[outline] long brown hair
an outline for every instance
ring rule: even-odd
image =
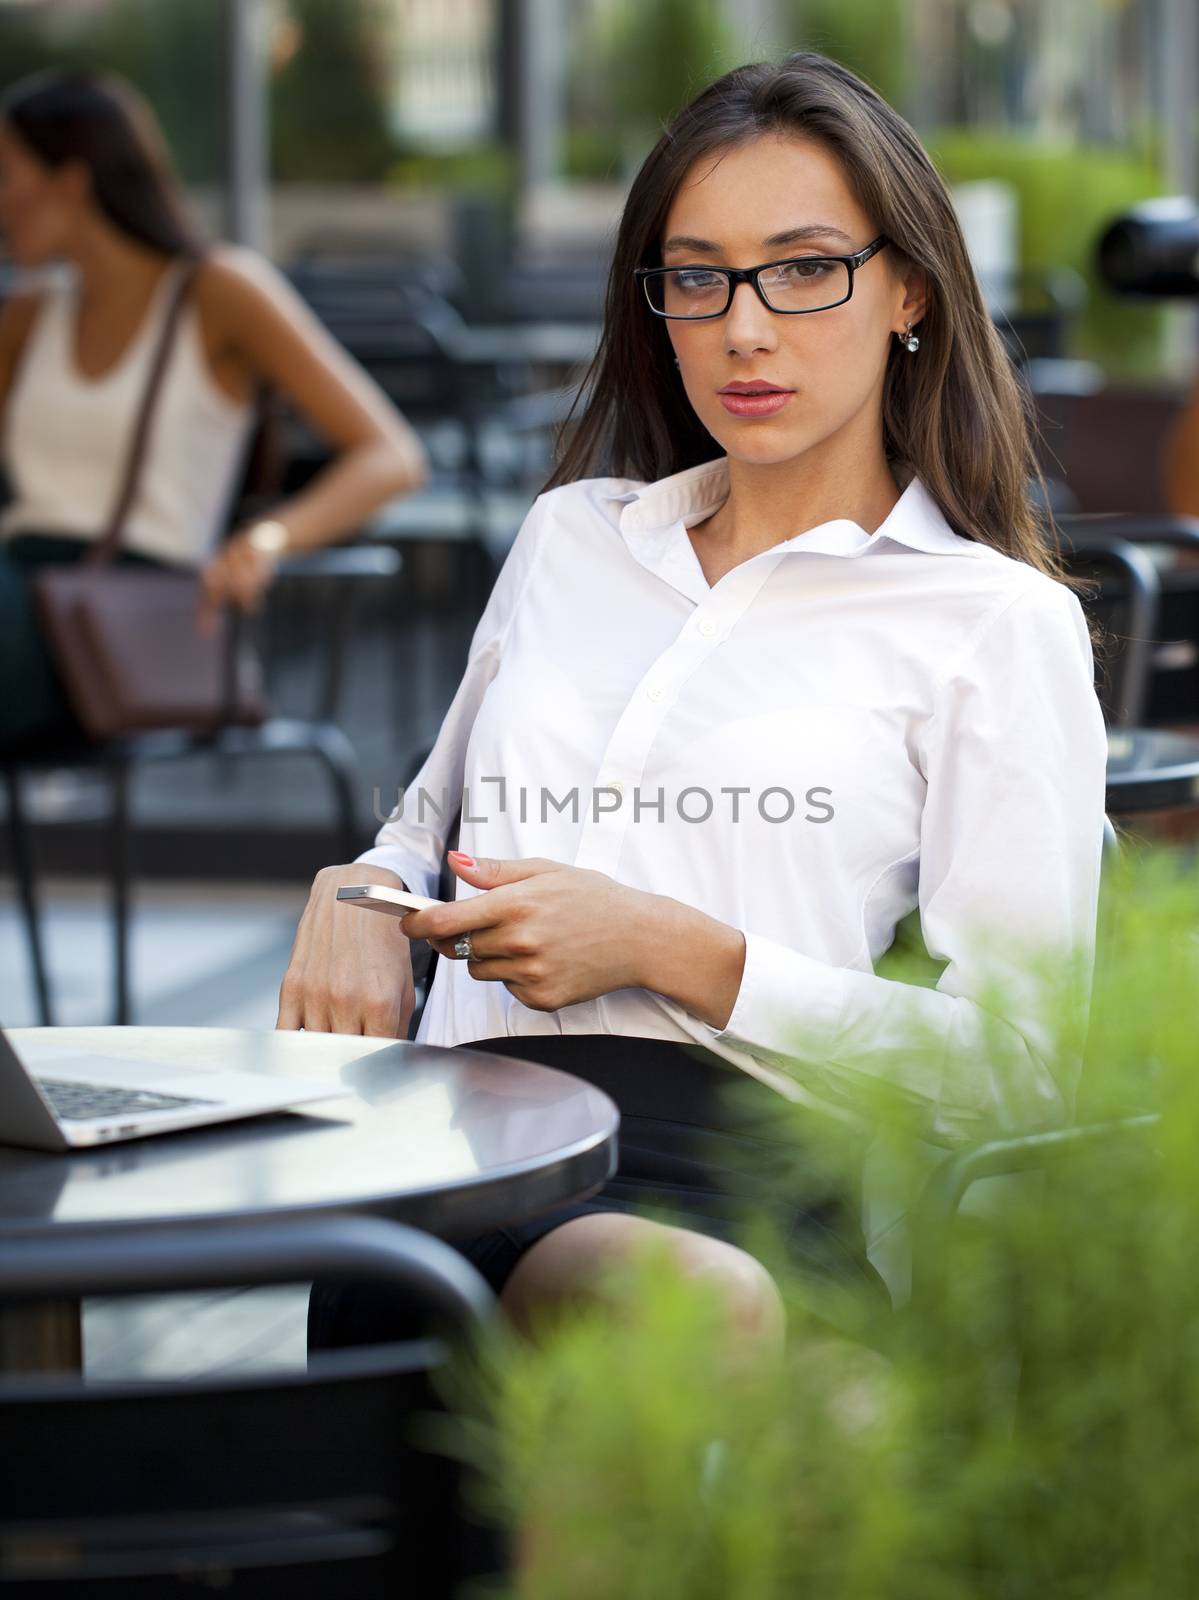
[[[893,341],[884,382],[882,417],[887,457],[920,477],[954,531],[1028,563],[1073,588],[1088,588],[1089,581],[1067,575],[1051,531],[1034,506],[1031,485],[1045,486],[1033,446],[1033,409],[987,312],[948,191],[911,126],[867,84],[841,65],[818,53],[801,51],[780,62],[742,65],[715,81],[673,119],[637,174],[624,207],[609,274],[600,346],[559,437],[564,447],[547,487],[608,473],[651,482],[720,456],[721,450],[689,405],[663,324],[648,314],[634,268],[659,265],[661,236],[674,195],[697,159],[771,133],[817,140],[836,155],[876,232],[887,235],[897,272],[915,264],[927,275],[928,299],[915,359]]]
[[[124,80],[110,74],[50,70],[22,79],[0,96],[0,116],[37,158],[53,169],[77,161],[88,170],[93,201],[111,224],[139,243],[170,256],[199,255],[203,245],[186,212],[181,189],[157,120],[142,96]]]

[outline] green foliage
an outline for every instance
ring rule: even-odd
[[[388,182],[402,188],[419,191],[444,191],[485,195],[507,202],[511,197],[515,182],[515,163],[511,150],[504,145],[475,145],[465,150],[445,153],[423,152],[399,157],[391,163],[387,175]]]
[[[371,182],[383,179],[398,150],[387,118],[387,56],[382,46],[386,7],[380,0],[288,0],[300,46],[276,75],[272,85],[271,161],[274,174],[281,181],[328,182]]]
[[[867,81],[887,100],[902,107],[908,95],[908,66],[907,33],[911,26],[911,9],[901,0],[857,0],[850,6],[842,0],[791,0],[783,9],[788,48],[816,50],[836,60]]]
[[[524,1577],[510,1592],[521,1600],[881,1600],[1173,1600],[1194,1593],[1199,1537],[1192,1505],[1199,1418],[1199,1279],[1193,1260],[1199,1229],[1199,1092],[1193,1031],[1199,990],[1199,869],[1150,848],[1106,875],[1101,911],[1105,937],[1092,1015],[1082,1112],[1086,1121],[1152,1105],[1161,1119],[1150,1131],[1095,1143],[1050,1166],[1046,1180],[1017,1186],[986,1220],[968,1216],[918,1236],[919,1290],[903,1313],[887,1314],[853,1281],[832,1294],[770,1262],[788,1301],[789,1345],[782,1364],[734,1362],[712,1291],[649,1254],[609,1278],[605,1308],[581,1308],[541,1327],[536,1348],[499,1329],[455,1368],[449,1394],[460,1410],[447,1446],[485,1469],[479,1506],[519,1530]],[[854,1141],[823,1136],[807,1115],[794,1130],[802,1156],[853,1182]],[[886,1130],[889,1109],[881,1097],[868,1114]]]
[[[600,179],[631,176],[658,138],[664,125],[707,85],[739,62],[720,0],[619,0],[593,29],[575,35],[568,72],[569,131],[565,144],[564,165],[567,176]]]
[[[568,176],[601,181],[630,176],[659,135],[663,126],[708,84],[744,59],[729,29],[724,8],[710,0],[620,0],[595,33],[584,32],[575,38],[569,76],[570,121],[563,164]],[[861,73],[887,96],[901,99],[907,89],[901,0],[862,0],[850,8],[837,0],[794,0],[784,10],[785,50],[805,48],[821,50]]]
[[[170,150],[184,179],[209,182],[220,174],[222,163],[222,42],[220,9],[207,0],[113,0],[96,14],[69,14],[52,4],[31,13],[6,11],[0,15],[0,81],[7,86],[31,72],[47,68],[106,69],[128,77],[148,99],[163,126]]]
[[[576,125],[567,128],[563,137],[562,168],[564,174],[573,179],[595,182],[618,182],[622,173],[622,156],[619,136],[613,126]]]
[[[662,126],[707,85],[737,63],[722,6],[715,0],[625,0],[614,13],[610,43],[613,54],[615,105],[622,124],[655,141]]]
[[[295,36],[296,50],[275,70],[270,83],[271,174],[278,181],[320,183],[396,181],[423,188],[435,185],[506,196],[511,188],[510,155],[492,146],[454,155],[406,154],[389,121],[389,42],[394,21],[393,0],[288,0],[287,14]],[[212,182],[224,174],[224,76],[222,5],[216,0],[114,0],[93,14],[69,10],[50,1],[33,13],[0,10],[0,83],[7,84],[44,67],[102,67],[126,76],[146,95],[163,124],[170,148],[185,180]]]
[[[723,8],[706,0],[621,0],[596,34],[585,32],[575,37],[569,76],[570,123],[564,155],[564,170],[569,176],[600,181],[629,176],[658,137],[663,125],[707,84],[746,58],[732,37]],[[819,50],[857,71],[889,98],[902,103],[908,89],[904,35],[906,12],[901,0],[858,0],[850,7],[837,0],[792,0],[782,9],[783,52],[803,48]]]
[[[926,145],[950,185],[985,178],[1001,179],[1013,185],[1019,200],[1020,263],[1025,269],[1040,270],[1062,266],[1073,268],[1087,280],[1091,302],[1077,323],[1074,354],[1098,362],[1113,375],[1134,375],[1156,371],[1161,358],[1163,315],[1159,308],[1135,306],[1110,294],[1101,284],[1094,267],[1095,245],[1104,227],[1138,200],[1163,192],[1158,165],[1149,157],[1111,150],[1050,142],[1026,136],[943,128],[928,134]]]

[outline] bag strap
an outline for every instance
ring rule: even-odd
[[[119,492],[105,531],[86,559],[90,564],[111,563],[120,546],[128,513],[137,492],[157,402],[185,300],[202,262],[201,257],[187,257],[172,294],[162,326],[136,420]]]

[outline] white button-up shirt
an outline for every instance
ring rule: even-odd
[[[726,457],[649,485],[613,477],[576,482],[538,497],[520,529],[473,636],[468,665],[431,754],[362,860],[392,868],[413,891],[435,895],[449,827],[461,803],[460,847],[474,857],[550,857],[686,903],[744,931],[746,960],[732,1015],[719,1030],[658,993],[631,987],[550,1013],[525,1008],[499,981],[477,982],[463,961],[439,960],[416,1038],[442,1046],[500,1035],[601,1032],[698,1042],[790,1098],[852,1116],[864,1082],[887,1082],[934,1141],[1061,1118],[1072,1097],[1080,1060],[1060,1043],[1026,950],[1072,955],[1089,996],[1101,860],[1107,747],[1084,612],[1072,591],[1025,563],[954,533],[918,478],[872,535],[849,519],[834,519],[762,551],[708,584],[687,531],[728,497]],[[945,966],[934,989],[874,973],[900,919],[918,906],[926,950]],[[990,975],[1011,980],[1001,1006],[987,987]],[[458,881],[458,898],[481,892]]]

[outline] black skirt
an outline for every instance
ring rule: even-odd
[[[775,1223],[790,1265],[803,1276],[864,1281],[889,1306],[886,1289],[868,1260],[857,1207],[849,1195],[818,1179],[796,1133],[795,1112],[775,1092],[698,1044],[606,1034],[552,1035],[471,1040],[468,1047],[531,1060],[571,1073],[607,1093],[620,1109],[618,1172],[597,1194],[536,1218],[453,1243],[499,1294],[522,1254],[549,1231],[576,1217],[604,1211],[638,1214],[742,1245],[751,1219],[764,1213]],[[413,1333],[394,1297],[378,1287],[349,1283],[314,1283],[309,1310],[309,1349],[322,1349],[405,1338]]]

